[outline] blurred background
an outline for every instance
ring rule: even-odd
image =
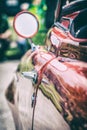
[[[58,0],[50,0],[52,1],[46,0],[0,0],[0,62],[2,62],[8,60],[20,59],[23,55],[30,47],[30,46],[27,40],[18,36],[15,32],[13,28],[13,20],[15,15],[19,12],[23,10],[26,10],[32,12],[38,18],[39,22],[39,30],[35,37],[34,36],[33,41],[35,44],[44,45],[45,38],[47,30],[51,27],[54,21],[54,12],[56,7],[57,1]]]

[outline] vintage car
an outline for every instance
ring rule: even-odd
[[[48,32],[47,35],[44,46],[36,46],[33,42],[31,38],[37,33],[39,25],[37,19],[33,14],[26,11],[23,11],[17,14],[14,19],[14,28],[18,35],[25,38],[30,38],[28,39],[31,45],[31,49],[28,51],[26,53],[22,58],[19,65],[16,73],[17,79],[16,88],[15,86],[15,91],[13,94],[13,98],[9,99],[9,89],[7,90],[6,95],[9,101],[13,103],[14,104],[20,104],[19,109],[21,105],[19,100],[21,100],[28,103],[28,100],[32,100],[24,97],[29,94],[28,93],[28,87],[27,79],[31,79],[33,87],[32,103],[31,104],[33,108],[32,123],[32,129],[34,129],[34,123],[35,109],[38,105],[37,100],[43,101],[40,97],[40,99],[37,98],[38,94],[38,91],[41,90],[42,94],[49,99],[55,107],[58,113],[59,112],[60,113],[69,126],[69,128],[67,125],[66,129],[76,130],[86,130],[87,128],[87,16],[87,2],[86,0],[82,0],[74,1],[62,7],[62,2],[63,1],[59,0],[57,6],[57,8],[55,14],[56,19],[53,25]],[[59,123],[54,126],[51,128],[56,130],[59,129],[58,125],[60,124]],[[55,120],[58,120],[56,116],[57,115],[53,113],[53,117],[51,117]],[[21,96],[21,90],[24,86],[25,87],[23,92],[22,93],[23,95]],[[9,88],[12,90],[13,86],[13,82]],[[46,129],[46,127],[41,127],[37,129]],[[65,129],[64,125],[61,129],[61,130]],[[44,106],[43,104],[43,112],[44,112]],[[47,110],[48,114],[50,110]],[[46,118],[47,121],[50,118]],[[25,80],[24,82],[23,84],[23,80]],[[15,96],[15,101],[14,99]]]

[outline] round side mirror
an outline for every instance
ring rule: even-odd
[[[32,38],[38,31],[39,27],[39,23],[36,17],[34,17],[36,16],[31,13],[27,11],[22,11],[20,12],[14,17],[13,24],[14,29],[18,35],[24,38]]]

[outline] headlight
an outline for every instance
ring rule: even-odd
[[[56,46],[58,48],[60,45],[60,41],[56,36],[52,34],[50,38],[50,39],[52,43],[52,45]]]

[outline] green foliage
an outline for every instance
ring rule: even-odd
[[[46,32],[39,32],[36,34],[37,35],[32,38],[33,42],[37,45],[45,45]]]

